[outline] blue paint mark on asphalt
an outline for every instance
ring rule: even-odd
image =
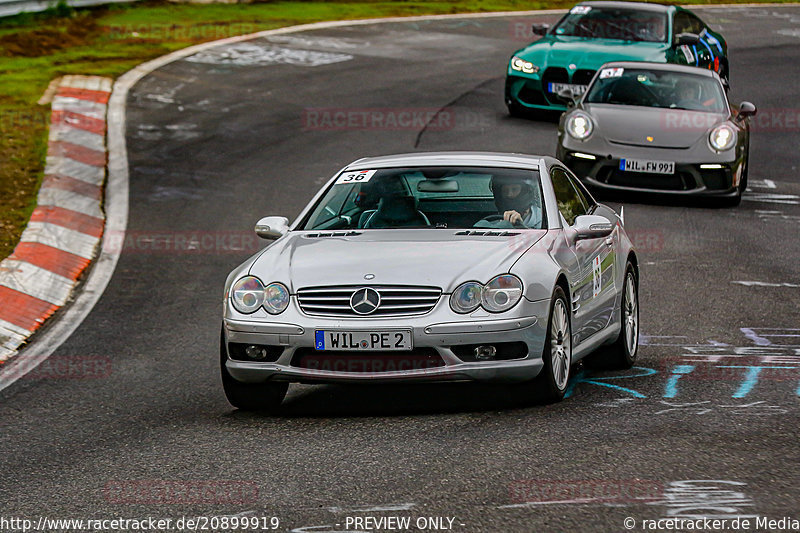
[[[569,384],[565,393],[565,398],[570,397],[574,392],[575,387],[580,383],[588,383],[600,386],[606,387],[624,392],[636,398],[647,398],[647,396],[635,390],[605,382],[605,380],[622,379],[649,376],[658,372],[654,369],[643,367],[632,367],[642,372],[631,375],[612,376],[604,377],[595,377],[587,376],[585,371],[579,372]]]
[[[668,379],[665,388],[664,398],[675,398],[677,395],[677,387],[678,381],[682,375],[691,373],[696,368],[692,365],[678,365],[672,369],[672,374]]]
[[[758,381],[758,377],[761,371],[762,367],[757,366],[753,366],[748,368],[744,381],[738,390],[733,394],[732,398],[744,398],[754,387]]]

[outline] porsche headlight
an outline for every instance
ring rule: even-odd
[[[246,276],[241,278],[233,284],[230,292],[232,304],[235,309],[241,313],[250,314],[258,310],[264,303],[266,297],[264,284],[258,278],[251,276]]]
[[[513,56],[510,62],[510,66],[512,70],[519,71],[528,74],[533,74],[539,72],[539,67],[530,62],[516,56]]]
[[[523,288],[521,280],[515,276],[508,274],[495,277],[488,284],[483,287],[481,304],[487,311],[495,313],[507,311],[516,305],[522,297]]]
[[[566,128],[569,135],[578,140],[584,140],[592,134],[593,130],[593,124],[591,119],[586,113],[573,113],[567,121]]]
[[[264,303],[264,307],[269,314],[280,314],[288,307],[290,298],[288,289],[282,283],[272,283],[265,288],[266,297]]]
[[[709,141],[712,148],[717,151],[724,151],[730,149],[736,142],[736,134],[733,128],[727,124],[721,124],[714,128],[709,135]]]
[[[456,288],[451,295],[450,302],[451,309],[457,313],[461,314],[470,313],[479,307],[481,303],[483,286],[475,282],[467,282]]]

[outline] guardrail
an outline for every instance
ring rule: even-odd
[[[59,0],[0,0],[0,17],[10,16],[26,12],[40,12],[56,6]],[[132,2],[138,0],[66,0],[66,4],[72,7],[81,7],[113,3]]]

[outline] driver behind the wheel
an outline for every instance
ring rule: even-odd
[[[515,227],[540,228],[542,221],[541,199],[539,189],[531,183],[517,179],[495,176],[490,179],[489,186],[494,198],[494,202],[497,209],[497,214],[478,221],[474,226],[480,228],[510,228]]]
[[[677,82],[675,92],[675,97],[676,101],[675,106],[682,108],[693,110],[701,110],[714,104],[714,98],[703,101],[702,91],[702,87],[700,83],[696,81],[688,79],[682,79]]]

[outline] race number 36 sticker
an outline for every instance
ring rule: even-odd
[[[593,263],[593,297],[596,297],[600,294],[602,285],[602,280],[601,261],[599,255],[594,258]]]
[[[363,170],[361,171],[357,171],[345,172],[340,175],[335,184],[348,184],[367,183],[378,170]]]

